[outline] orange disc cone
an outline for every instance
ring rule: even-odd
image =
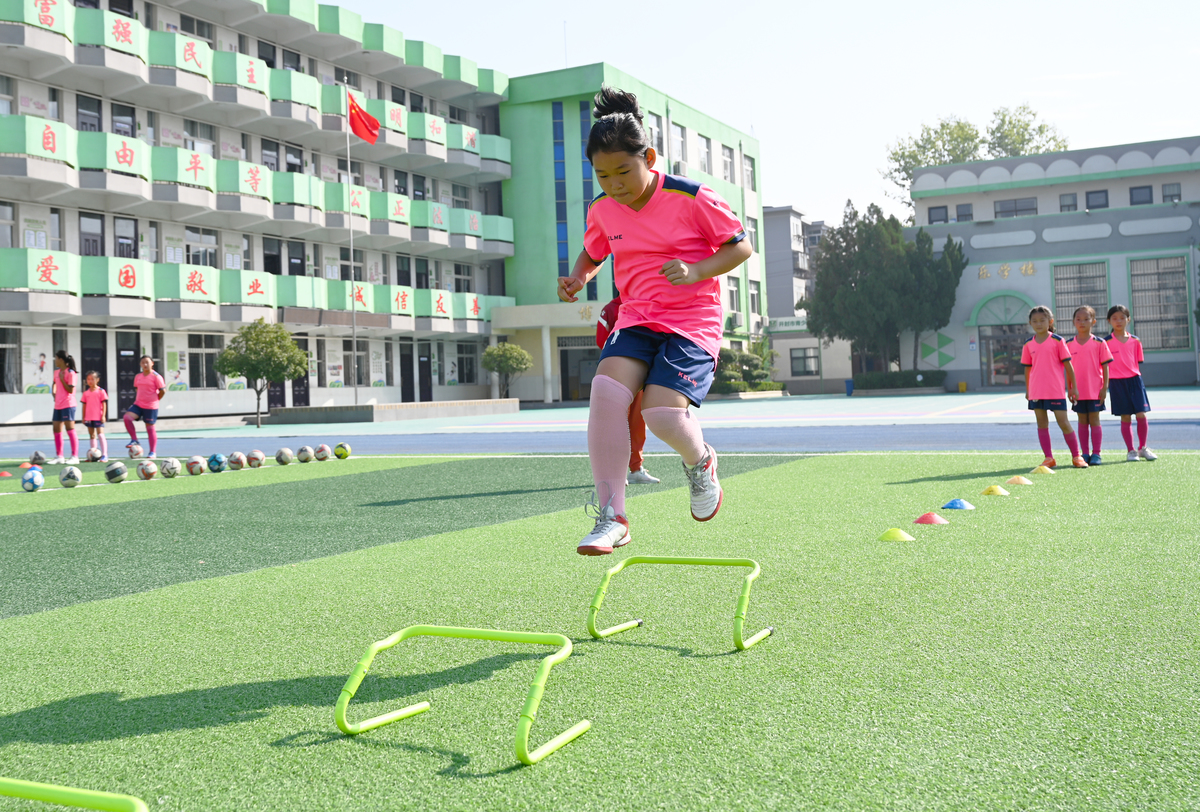
[[[1031,480],[1023,476],[1018,475],[1006,480],[1006,484],[1013,485],[1029,485],[1033,484]]]

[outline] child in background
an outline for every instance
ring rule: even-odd
[[[141,419],[145,424],[149,442],[149,458],[156,458],[157,436],[155,427],[160,401],[165,394],[165,381],[159,374],[153,371],[153,360],[148,356],[142,356],[140,362],[142,371],[135,375],[133,383],[137,393],[134,405],[127,410],[123,419],[131,440],[127,448],[137,443],[138,439],[134,423],[135,419]]]
[[[1045,458],[1042,465],[1051,468],[1055,467],[1048,424],[1048,413],[1052,411],[1071,452],[1073,465],[1078,468],[1087,468],[1088,464],[1081,456],[1077,440],[1066,413],[1068,397],[1073,404],[1077,399],[1075,377],[1069,351],[1062,337],[1053,333],[1054,317],[1048,306],[1036,306],[1030,312],[1029,321],[1035,335],[1023,346],[1022,363],[1025,367],[1028,409],[1035,411],[1039,439]],[[1063,371],[1066,375],[1066,389],[1067,399],[1063,397]]]
[[[639,390],[635,397],[627,415],[631,441],[631,453],[629,463],[629,472],[626,477],[626,484],[658,484],[660,480],[652,476],[645,470],[643,453],[646,437],[646,425],[641,413],[642,398],[644,390]],[[603,308],[597,325],[596,340],[598,347],[602,349],[611,332],[611,328],[617,321],[621,300],[619,294]]]
[[[1148,425],[1146,414],[1151,410],[1138,364],[1144,361],[1144,352],[1140,339],[1127,332],[1131,312],[1123,305],[1114,305],[1108,310],[1107,317],[1113,332],[1104,339],[1112,355],[1110,390],[1112,398],[1111,409],[1113,415],[1121,417],[1121,432],[1127,447],[1127,461],[1136,462],[1139,458],[1150,461],[1157,459],[1157,455],[1147,447]],[[1131,419],[1134,415],[1137,419],[1138,441],[1138,450],[1134,450]]]
[[[1082,456],[1090,466],[1100,465],[1102,461],[1100,455],[1102,436],[1100,417],[1109,386],[1109,364],[1114,360],[1106,342],[1093,336],[1092,330],[1096,322],[1095,309],[1085,305],[1076,309],[1073,319],[1077,334],[1066,342],[1071,355],[1078,388],[1078,399],[1072,408],[1078,414],[1078,435]]]
[[[78,374],[74,359],[63,350],[55,352],[53,383],[54,394],[53,429],[56,456],[49,464],[64,464],[62,431],[65,424],[70,445],[71,457],[64,462],[71,465],[78,465],[78,440],[75,427],[76,397],[74,393]]]
[[[86,388],[81,397],[83,413],[83,420],[89,432],[90,448],[100,447],[102,462],[108,462],[107,445],[107,440],[104,434],[104,425],[107,409],[106,405],[108,398],[106,391],[99,387],[100,375],[95,371],[89,371],[86,375]]]

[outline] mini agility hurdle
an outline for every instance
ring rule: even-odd
[[[149,812],[146,804],[137,797],[100,791],[88,790],[0,777],[0,796],[4,796],[69,806],[102,812]]]
[[[356,735],[422,713],[430,708],[430,703],[425,701],[355,723],[349,722],[346,717],[347,709],[377,655],[412,637],[425,636],[558,646],[558,651],[542,659],[518,719],[515,741],[515,750],[518,760],[525,765],[533,765],[589,730],[591,726],[590,720],[582,720],[530,753],[529,737],[551,668],[571,656],[572,643],[565,635],[553,633],[532,633],[442,626],[416,625],[405,628],[383,640],[373,643],[353,671],[342,690],[335,707],[335,721],[339,730],[348,735]]]
[[[745,576],[734,614],[734,645],[739,650],[747,650],[773,633],[774,627],[767,627],[747,639],[742,636],[747,615],[750,593],[753,583],[760,573],[760,566],[755,560],[743,558],[682,557],[651,556],[631,556],[607,571],[603,577],[590,606],[587,623],[588,630],[593,638],[602,639],[644,624],[642,619],[637,619],[597,631],[596,618],[604,600],[611,578],[629,566],[640,564],[721,566],[751,567],[752,571]]]

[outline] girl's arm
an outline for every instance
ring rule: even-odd
[[[1030,374],[1032,369],[1032,365],[1024,364],[1025,372],[1024,376],[1026,385],[1026,400],[1029,400],[1029,392]]]
[[[1063,363],[1066,374],[1067,386],[1067,392],[1069,400],[1074,404],[1077,400],[1076,381],[1071,360],[1064,360]]]
[[[744,239],[736,243],[722,245],[711,257],[689,265],[676,258],[664,264],[660,272],[674,285],[686,285],[713,278],[729,272],[748,259],[754,252],[748,240]]]
[[[1102,364],[1102,384],[1099,396],[1099,400],[1104,401],[1106,398],[1109,381],[1109,373],[1108,364]]]
[[[596,274],[599,264],[594,263],[586,251],[581,251],[575,263],[572,273],[568,276],[558,278],[558,295],[561,301],[571,303],[578,301],[576,295],[591,279]]]
[[[73,393],[76,385],[66,383],[65,378],[65,374],[63,377],[63,384],[65,391],[69,394]]]

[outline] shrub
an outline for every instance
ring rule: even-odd
[[[922,370],[918,371],[910,370],[903,371],[875,372],[859,373],[853,377],[855,389],[869,390],[874,389],[933,388],[943,388],[947,372],[943,370]],[[919,374],[923,380],[916,380]]]

